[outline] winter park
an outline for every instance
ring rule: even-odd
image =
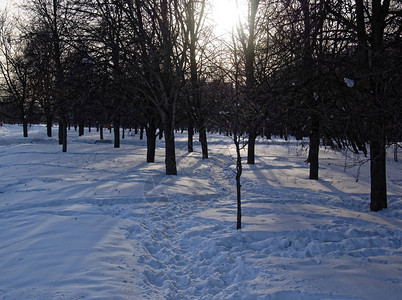
[[[0,0],[0,299],[116,299],[156,299],[379,300],[402,299],[402,3],[395,0],[293,0],[95,0]]]
[[[308,167],[305,163],[306,149],[299,140],[259,140],[256,145],[259,155],[255,165],[245,165],[242,179],[243,197],[243,228],[236,231],[235,150],[230,138],[220,135],[210,135],[210,160],[200,160],[200,146],[196,145],[193,154],[186,151],[186,135],[176,135],[179,176],[165,176],[163,164],[164,154],[162,144],[157,151],[155,164],[144,164],[145,144],[136,136],[127,136],[118,150],[108,144],[95,144],[99,133],[93,132],[80,137],[74,131],[69,132],[70,148],[69,153],[62,153],[56,138],[47,138],[45,126],[30,127],[30,138],[21,138],[21,126],[3,125],[0,129],[1,200],[0,217],[0,298],[5,299],[312,299],[399,299],[402,286],[402,206],[401,165],[388,158],[388,188],[389,208],[378,213],[369,212],[369,169],[367,164],[361,167],[359,179],[356,183],[357,168],[344,168],[359,158],[350,153],[348,157],[332,149],[321,149],[321,180],[315,181],[308,180]]]

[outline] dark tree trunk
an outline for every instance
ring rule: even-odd
[[[249,1],[250,5],[249,20],[249,35],[247,41],[247,48],[245,43],[244,46],[243,44],[245,59],[246,91],[246,96],[251,103],[255,103],[255,86],[256,88],[255,81],[256,81],[254,72],[255,56],[255,42],[256,16],[258,8],[260,1],[258,0]],[[247,164],[255,164],[255,150],[256,128],[262,120],[257,116],[249,120],[249,132],[248,153]]]
[[[48,137],[52,137],[52,117],[50,116],[46,116],[46,120],[47,134]]]
[[[62,152],[67,152],[67,121],[64,121],[62,127]]]
[[[255,164],[255,143],[257,135],[255,129],[252,129],[249,134],[248,145],[248,149],[247,164]]]
[[[385,135],[383,134],[384,130],[381,128],[377,128],[377,126],[373,126],[371,130],[372,130],[370,142],[370,164],[371,186],[371,194],[370,211],[378,211],[384,208],[387,208],[387,198],[386,175],[386,160]]]
[[[237,222],[236,226],[237,230],[241,229],[241,220],[242,216],[241,207],[241,184],[242,166],[240,148],[240,144],[239,139],[237,133],[235,133],[234,138],[236,149],[237,158],[236,163],[236,181],[237,201]]]
[[[165,138],[165,159],[166,175],[177,175],[176,157],[175,152],[175,146],[174,131],[172,119],[167,116],[165,116],[164,128]]]
[[[193,142],[194,130],[193,123],[194,122],[190,121],[188,127],[188,151],[189,153],[193,152]]]
[[[143,140],[144,127],[145,126],[141,125],[140,130],[140,140]]]
[[[202,126],[199,130],[199,139],[201,144],[202,152],[202,158],[204,159],[208,159],[208,150],[207,139],[207,135],[205,126]]]
[[[61,120],[60,119],[59,124],[58,135],[59,145],[62,145],[63,143],[63,124]]]
[[[154,133],[150,133],[149,137],[148,135],[147,138],[147,163],[154,163],[155,161],[156,142],[156,136],[155,131]]]
[[[79,131],[78,129],[79,133],[79,136],[83,136],[84,134],[84,125],[81,121],[79,124]]]
[[[156,140],[156,127],[154,123],[155,122],[150,122],[149,127],[146,128],[147,144],[147,163],[154,163],[155,161]]]
[[[103,131],[104,129],[102,125],[99,125],[99,127],[100,139],[103,140],[104,138],[104,132]]]
[[[24,137],[28,137],[28,123],[26,119],[24,117],[23,124],[23,135]]]
[[[367,102],[368,114],[371,115],[370,124],[370,164],[371,186],[371,196],[370,207],[371,211],[378,211],[387,207],[386,170],[386,160],[385,125],[386,115],[384,114],[386,101],[384,101],[384,78],[386,65],[384,62],[386,55],[384,55],[384,30],[387,26],[388,14],[390,10],[390,1],[384,1],[376,0],[371,2],[372,8],[370,17],[372,32],[366,31],[365,15],[367,7],[365,7],[365,1],[361,0],[356,0],[357,33],[360,56],[360,66],[362,74],[362,86],[364,86],[363,97]]]
[[[314,180],[318,180],[319,158],[318,160],[319,154],[319,147],[320,143],[319,130],[319,117],[315,115],[312,115],[311,123],[310,136],[310,145],[309,152],[308,161],[310,164],[310,174],[309,178]]]
[[[114,148],[120,148],[120,120],[117,118],[115,118],[113,123],[114,135]]]

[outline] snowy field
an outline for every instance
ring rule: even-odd
[[[155,164],[146,164],[146,141],[127,133],[120,149],[114,149],[112,144],[95,143],[99,133],[86,131],[82,138],[74,131],[69,132],[68,153],[62,153],[57,141],[57,127],[52,138],[46,137],[46,127],[36,126],[29,129],[30,138],[22,138],[22,127],[5,125],[0,128],[0,299],[374,299],[402,299],[402,164],[394,162],[390,150],[387,168],[389,208],[377,213],[369,212],[369,164],[359,167],[355,164],[364,157],[322,148],[320,154],[320,181],[308,181],[308,167],[304,162],[307,156],[306,144],[293,140],[286,142],[280,139],[258,140],[256,164],[252,166],[245,165],[242,180],[243,195],[243,230],[236,231],[236,204],[234,166],[235,151],[229,138],[217,135],[209,136],[210,159],[202,161],[198,141],[193,154],[186,153],[186,133],[176,135],[178,176],[165,176],[163,141],[159,141]],[[104,138],[113,139],[107,131]]]

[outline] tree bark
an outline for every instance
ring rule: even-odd
[[[193,142],[194,130],[193,121],[191,120],[189,121],[188,130],[188,151],[189,153],[193,152]]]
[[[207,135],[205,126],[201,126],[203,127],[199,128],[199,137],[201,145],[202,151],[202,158],[204,159],[208,159],[208,150],[207,139]]]
[[[28,137],[28,122],[25,117],[23,120],[23,135],[24,137]]]
[[[149,128],[146,130],[147,140],[147,163],[154,163],[155,161],[156,142],[156,129],[153,129]]]
[[[102,141],[104,138],[104,131],[103,133],[104,130],[103,125],[100,124],[99,126],[99,130],[100,138]]]
[[[202,159],[208,159],[208,152],[207,137],[203,113],[202,100],[203,96],[200,91],[199,76],[197,66],[196,48],[199,37],[199,29],[202,23],[204,16],[204,9],[205,1],[201,1],[200,5],[202,6],[200,13],[197,18],[195,10],[195,1],[190,1],[188,14],[189,44],[190,73],[192,93],[192,103],[190,103],[190,107],[192,104],[195,108],[193,117],[197,123],[198,128],[199,132],[199,140],[201,144],[202,152]]]
[[[84,124],[81,122],[80,121],[78,128],[79,126],[78,132],[79,130],[79,136],[83,136],[84,134]]]
[[[319,160],[319,147],[320,143],[319,128],[319,118],[318,116],[313,114],[311,118],[312,122],[310,132],[310,145],[309,152],[308,161],[310,164],[310,173],[309,178],[313,180],[318,180]]]
[[[59,145],[62,145],[63,143],[63,124],[61,120],[59,120],[58,136]]]
[[[147,163],[154,163],[155,161],[156,141],[156,133],[157,127],[155,123],[155,119],[153,118],[154,119],[150,120],[149,125],[148,127],[144,127],[146,128],[147,146]]]
[[[234,140],[236,148],[237,159],[236,160],[236,181],[237,201],[237,222],[236,226],[237,230],[241,229],[241,220],[242,216],[241,205],[241,184],[242,166],[240,148],[240,142],[237,133],[235,133],[234,138]]]
[[[115,118],[113,122],[114,138],[114,148],[120,148],[120,122],[119,118]]]
[[[370,142],[370,164],[371,186],[371,194],[370,211],[378,211],[384,208],[387,208],[387,198],[386,175],[386,161],[385,134],[382,134],[384,128],[379,128],[373,124],[372,128],[372,132]]]
[[[165,120],[164,124],[165,140],[165,159],[166,175],[177,175],[176,157],[175,152],[175,148],[174,129],[172,125],[172,121],[171,118],[166,118],[169,120]]]
[[[67,152],[67,121],[65,120],[63,121],[62,130],[62,152]]]
[[[247,44],[243,44],[245,59],[246,90],[246,95],[248,99],[251,103],[255,103],[255,81],[256,81],[254,72],[255,54],[255,47],[254,45],[255,41],[256,19],[258,8],[260,1],[258,0],[251,0],[250,3],[249,26],[249,35],[247,40]],[[247,164],[255,164],[255,149],[256,131],[256,127],[259,126],[262,121],[261,117],[254,117],[250,120],[249,133],[248,151]]]
[[[47,134],[48,137],[52,137],[52,117],[50,116],[46,116],[46,120]]]
[[[387,207],[386,170],[386,147],[384,106],[384,83],[383,78],[384,70],[384,30],[386,26],[386,19],[389,12],[390,1],[372,0],[372,15],[370,16],[372,32],[367,31],[365,23],[365,10],[369,11],[363,0],[355,0],[356,4],[356,20],[358,41],[360,58],[360,63],[362,82],[362,100],[366,102],[368,109],[370,132],[369,143],[370,141],[370,167],[371,183],[370,210],[377,211]]]
[[[249,133],[248,145],[248,149],[247,164],[255,164],[255,146],[256,136],[257,138],[256,130],[253,128]]]

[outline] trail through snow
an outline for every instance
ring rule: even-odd
[[[127,134],[120,149],[115,149],[109,144],[96,144],[97,132],[91,132],[80,138],[74,131],[69,132],[69,153],[62,153],[56,139],[45,137],[45,127],[39,126],[30,127],[30,137],[22,139],[19,126],[4,125],[0,129],[0,262],[0,299],[391,299],[399,299],[402,291],[402,177],[400,163],[388,160],[388,183],[389,209],[376,213],[369,212],[369,171],[367,165],[344,168],[362,157],[322,148],[320,152],[320,181],[307,180],[308,168],[304,163],[306,148],[302,141],[258,140],[256,166],[245,165],[242,180],[243,229],[235,230],[236,207],[234,177],[234,149],[230,138],[217,135],[209,136],[210,159],[202,161],[198,143],[194,153],[186,153],[186,134],[176,134],[178,176],[164,176],[163,141],[158,141],[156,164],[145,164],[146,144],[136,136]]]

